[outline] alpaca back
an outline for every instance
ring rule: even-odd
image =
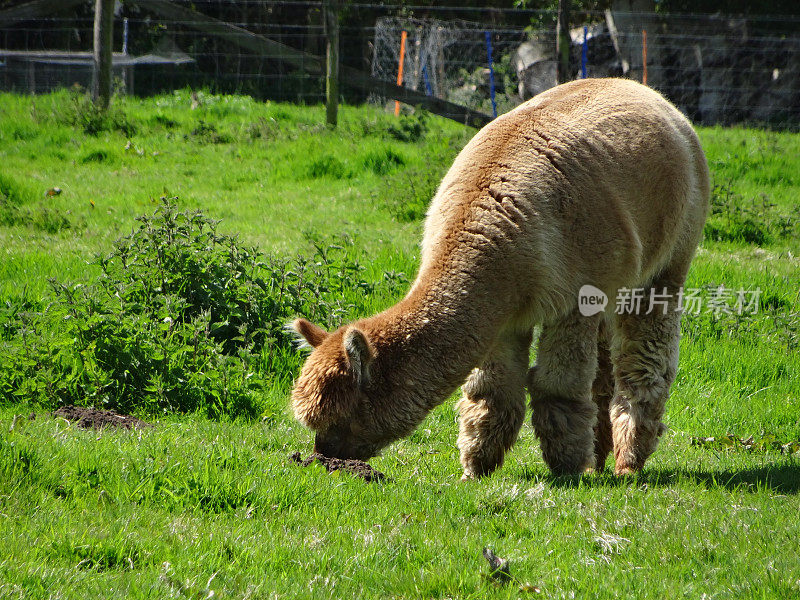
[[[612,296],[619,287],[643,285],[673,261],[688,264],[701,235],[710,193],[708,169],[696,135],[686,118],[658,93],[633,81],[617,79],[580,80],[543,93],[489,124],[466,145],[444,178],[427,214],[419,281],[436,281],[444,294],[464,286],[464,274],[471,281],[485,281],[492,296],[513,304],[516,310],[538,313],[537,320],[549,312],[569,310],[581,285],[592,284]],[[487,311],[494,303],[487,298]]]

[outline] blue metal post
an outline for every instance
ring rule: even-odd
[[[426,95],[433,96],[433,91],[429,79],[427,69],[427,65],[424,65],[422,69],[422,73],[425,87],[426,91]]]
[[[588,33],[588,27],[584,25],[583,32],[582,58],[581,61],[581,70],[582,78],[585,79],[587,78],[587,63],[588,45],[587,41]]]
[[[493,116],[497,118],[497,111],[495,93],[495,85],[492,54],[491,35],[489,31],[485,31],[485,35],[489,68],[490,82],[490,95],[492,104]]]

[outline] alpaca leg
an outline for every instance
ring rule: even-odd
[[[525,409],[525,377],[529,364],[529,353],[532,337],[530,331],[523,333],[508,333],[501,338],[487,356],[481,366],[473,370],[463,387],[464,395],[457,405],[460,414],[458,444],[465,479],[487,475],[503,464],[505,453],[514,445],[524,419]]]
[[[610,409],[616,475],[626,475],[639,471],[657,446],[659,438],[667,428],[661,421],[671,384],[676,376],[680,328],[680,314],[676,306],[680,285],[662,278],[653,283],[653,290],[669,298],[667,306],[655,306],[650,314],[645,314],[648,307],[643,306],[639,314],[617,315],[612,346],[612,357],[615,387]]]
[[[536,366],[529,371],[527,383],[533,410],[533,425],[537,435],[540,439],[544,460],[554,474],[574,474],[594,468],[595,464],[594,428],[597,421],[597,408],[592,399],[592,386],[597,370],[597,338],[598,328],[602,315],[585,317],[576,311],[556,322],[543,325],[539,343]]]
[[[597,408],[597,422],[594,429],[595,437],[595,469],[600,472],[604,469],[607,457],[613,448],[612,429],[610,418],[610,404],[614,394],[614,388],[613,369],[610,355],[609,340],[609,327],[604,319],[600,324],[598,334],[598,344],[597,367],[596,375],[592,387],[592,396]]]

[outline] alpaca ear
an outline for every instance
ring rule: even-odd
[[[300,318],[291,323],[291,328],[299,335],[300,347],[311,348],[316,348],[330,335],[323,329],[313,324],[305,319]]]
[[[353,372],[358,386],[360,387],[369,381],[369,367],[374,357],[374,352],[368,340],[363,332],[351,326],[345,333],[343,342],[349,365]]]

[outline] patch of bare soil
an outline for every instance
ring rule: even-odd
[[[94,409],[96,408],[72,406],[70,405],[58,409],[51,414],[56,418],[60,417],[76,423],[78,427],[86,429],[100,429],[106,427],[130,429],[135,428],[144,429],[153,425],[134,417],[118,413],[112,410]]]
[[[330,458],[318,453],[312,453],[307,458],[302,459],[300,452],[295,452],[289,456],[289,460],[304,467],[308,467],[316,461],[323,465],[328,472],[340,470],[351,474],[361,478],[368,482],[388,480],[385,474],[372,468],[368,463],[357,459],[348,459]]]

